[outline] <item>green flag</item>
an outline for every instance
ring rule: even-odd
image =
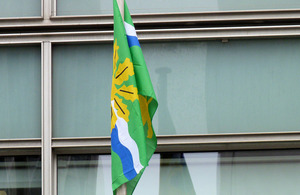
[[[118,187],[127,182],[127,194],[130,195],[132,194],[141,176],[151,157],[155,151],[157,143],[155,134],[152,125],[152,119],[158,105],[157,101],[142,52],[126,2],[124,0],[124,20],[123,22],[117,2],[113,0],[114,6],[114,43],[113,66],[112,86],[111,97],[111,143],[112,173],[112,187],[115,194]]]

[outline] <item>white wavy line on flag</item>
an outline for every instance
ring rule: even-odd
[[[128,125],[126,121],[122,118],[118,116],[117,111],[117,110],[114,106],[114,100],[112,100],[111,103],[112,107],[117,118],[116,125],[118,129],[118,135],[120,143],[129,150],[132,156],[133,160],[134,168],[137,174],[139,174],[140,170],[144,168],[141,164],[140,162],[139,155],[139,151],[136,142],[130,137],[128,129]]]
[[[133,36],[137,37],[137,35],[134,27],[131,25],[125,22],[124,21],[124,25],[127,37],[128,36]]]

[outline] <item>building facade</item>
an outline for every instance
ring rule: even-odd
[[[134,194],[153,195],[183,194],[230,195],[270,194],[274,195],[298,194],[300,162],[300,62],[300,2],[293,0],[282,1],[260,0],[249,1],[227,0],[188,0],[184,1],[158,0],[127,0],[138,34],[159,104],[153,123],[158,139],[158,147]],[[112,194],[110,168],[110,95],[112,68],[113,32],[112,0],[1,0],[0,6],[0,117],[0,195],[75,195],[79,194],[100,195]]]

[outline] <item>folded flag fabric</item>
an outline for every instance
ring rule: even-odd
[[[127,184],[127,195],[132,194],[141,176],[151,157],[155,151],[157,143],[156,137],[152,125],[152,118],[158,106],[156,97],[137,36],[126,2],[124,0],[124,22],[123,20],[116,0],[113,0],[114,8],[114,42],[113,69],[111,99],[111,150],[112,172],[112,187],[115,195],[118,187],[125,183]]]

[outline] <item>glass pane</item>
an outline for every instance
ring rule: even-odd
[[[0,114],[0,128],[1,130],[0,139],[23,138],[41,138],[41,51],[40,46],[0,46],[0,105],[1,109]]]
[[[275,195],[298,194],[300,189],[298,183],[300,176],[299,172],[300,168],[300,150],[276,150],[274,151],[248,151],[226,152],[188,153],[167,153],[155,154],[152,158],[141,179],[136,189],[134,194],[153,195],[180,195],[184,194],[193,195],[200,195],[204,194],[213,195],[261,195],[270,194]],[[108,195],[112,194],[111,186],[110,155],[68,155],[66,156],[58,156],[58,195],[79,195],[83,194],[96,195]]]
[[[0,3],[0,17],[24,17],[41,16],[41,0],[1,0]]]
[[[9,157],[0,157],[0,195],[15,195],[19,194],[26,195],[41,195],[41,161],[40,156],[11,156]]]
[[[276,195],[295,194],[299,193],[300,188],[297,182],[300,178],[299,172],[300,164],[300,150],[292,150],[290,151],[264,151],[232,152],[225,152],[220,154],[219,159],[220,166],[218,169],[219,181],[218,185],[219,187],[219,195],[226,195],[230,192],[234,195],[243,194],[248,195],[255,194],[259,195],[272,194]]]
[[[275,39],[271,40],[232,40],[228,43],[223,43],[219,41],[191,42],[142,43],[143,50],[159,103],[158,111],[154,119],[154,129],[158,135],[187,134],[244,133],[253,132],[269,132],[300,131],[300,121],[300,90],[298,90],[300,81],[300,68],[299,63],[300,57],[297,53],[300,48],[300,39]],[[58,137],[76,137],[109,136],[110,110],[109,105],[111,81],[112,53],[110,44],[102,44],[100,45],[71,45],[54,47],[53,72],[53,136]]]
[[[279,9],[291,9],[300,8],[300,2],[297,0],[289,0],[285,1],[277,0],[254,0],[250,1],[246,0],[184,0],[186,1],[178,0],[154,0],[150,1],[138,0],[126,0],[131,11],[131,13],[155,13],[178,12],[196,12],[219,11],[247,10]]]
[[[112,45],[108,44],[90,45],[57,45],[53,47],[53,137],[77,137],[100,136],[110,136],[110,98],[112,67]]]
[[[275,39],[271,40],[232,40],[226,44],[220,41],[163,43],[146,43],[142,45],[146,60],[159,103],[158,111],[153,122],[155,131],[159,134],[203,134],[226,133],[268,132],[291,131],[300,131],[300,125],[300,79],[300,68],[299,64],[300,58],[297,51],[300,51],[300,39]]]
[[[57,0],[57,14],[58,16],[65,15],[91,15],[108,14],[112,14],[113,12],[113,2],[112,0],[106,1],[108,0]]]
[[[288,9],[300,9],[300,2],[297,0],[289,0],[285,1],[275,0],[255,0],[251,1],[243,0],[184,0],[186,1],[178,0],[153,0],[149,1],[141,0],[127,0],[128,5],[131,13],[159,13],[182,12],[196,12],[219,11],[248,10]],[[100,0],[57,0],[57,15],[88,15],[111,14],[113,13],[112,9],[112,1]]]
[[[85,194],[92,195],[109,195],[113,194],[111,184],[111,172],[110,155],[74,155],[70,156],[69,155],[65,156],[58,156],[58,172],[57,170],[58,178],[58,195],[81,195]]]

